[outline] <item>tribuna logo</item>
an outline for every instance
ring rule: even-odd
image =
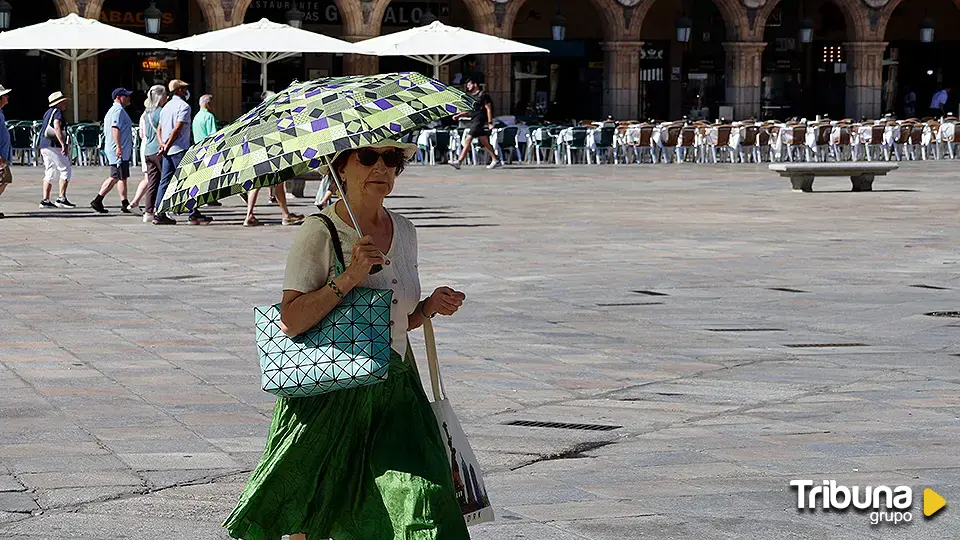
[[[790,486],[797,489],[797,508],[812,510],[816,509],[845,511],[851,508],[861,511],[871,511],[870,520],[871,524],[876,525],[882,522],[890,522],[896,524],[912,521],[912,513],[909,511],[913,503],[912,488],[905,486],[890,487],[886,486],[854,486],[850,487],[839,485],[833,480],[824,480],[819,484],[812,480],[791,480]]]

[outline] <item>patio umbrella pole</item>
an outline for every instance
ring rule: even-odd
[[[74,124],[79,124],[78,91],[78,61],[76,51],[73,49],[71,56],[71,82],[73,98],[73,105],[74,119],[73,117]]]
[[[262,89],[264,96],[266,92],[268,84],[268,67],[269,61],[265,59],[261,61],[261,73]]]
[[[343,188],[337,173],[334,169],[333,164],[333,158],[327,157],[328,172],[333,180],[340,195],[341,200],[343,200],[348,213],[357,232],[360,237],[363,237],[363,234],[355,216],[346,198],[345,191]],[[375,265],[370,269],[370,274],[376,274],[382,270],[382,265]],[[384,257],[385,255],[381,253]]]

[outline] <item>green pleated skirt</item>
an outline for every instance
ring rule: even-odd
[[[387,380],[375,385],[304,398],[278,398],[264,454],[245,487],[236,507],[223,525],[233,538],[248,540],[279,540],[284,534],[305,533],[308,540],[466,540],[470,539],[457,501],[445,445],[409,352],[405,360],[393,351]]]

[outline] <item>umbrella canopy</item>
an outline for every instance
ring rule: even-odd
[[[295,28],[286,24],[276,23],[264,18],[257,22],[240,25],[185,38],[171,42],[172,46],[182,50],[198,52],[223,52],[230,53],[261,64],[261,79],[263,90],[267,91],[267,64],[304,53],[373,54],[363,47],[317,33]]]
[[[432,65],[434,69],[433,77],[438,77],[440,66],[471,54],[530,53],[550,53],[547,49],[540,48],[486,34],[466,30],[462,28],[445,25],[438,21],[428,25],[378,37],[363,41],[358,44],[379,56],[405,56]]]
[[[78,121],[78,103],[77,62],[111,49],[176,49],[166,43],[74,14],[70,14],[62,18],[49,20],[45,22],[0,33],[0,50],[39,50],[59,57],[71,62],[71,78],[73,90],[73,99],[74,121]]]
[[[474,99],[456,89],[417,73],[393,73],[379,75],[330,78],[294,84],[262,103],[252,111],[187,151],[164,198],[159,204],[158,212],[188,212],[211,201],[257,188],[278,184],[311,170],[326,167],[336,154],[344,150],[369,146],[388,139],[395,140],[417,128],[439,119],[472,109]]]

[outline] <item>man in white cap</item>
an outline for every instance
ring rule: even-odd
[[[8,94],[12,91],[0,85],[0,194],[2,194],[8,185],[13,181],[12,174],[10,170],[10,161],[12,158],[12,148],[10,136],[2,110],[9,101]],[[0,218],[4,218],[4,214],[0,213]]]
[[[69,202],[66,195],[67,187],[72,175],[71,165],[67,153],[67,146],[65,142],[65,125],[63,111],[66,110],[68,98],[64,96],[62,92],[58,91],[49,95],[49,107],[44,115],[41,129],[39,149],[45,167],[42,189],[42,199],[40,203],[40,208],[72,208],[76,206]],[[59,175],[59,196],[55,202],[51,202],[52,185],[56,175]]]

